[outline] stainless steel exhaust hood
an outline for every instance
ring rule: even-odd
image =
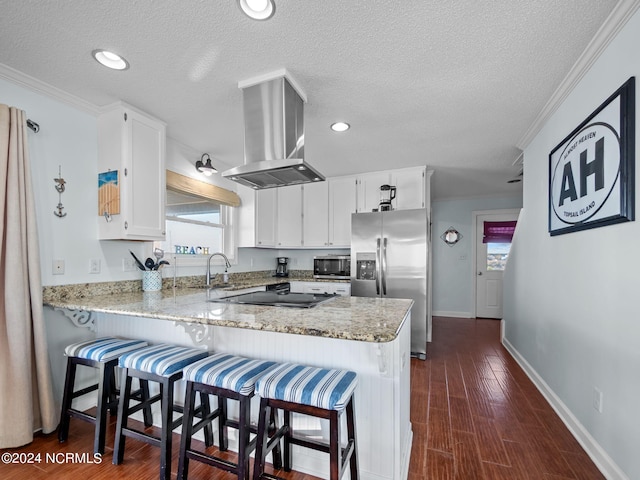
[[[304,160],[304,133],[303,100],[284,75],[279,77],[243,88],[243,106],[245,133],[245,164],[221,173],[224,177],[255,189],[262,189],[322,181],[326,178]]]

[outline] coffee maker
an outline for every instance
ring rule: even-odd
[[[275,276],[278,277],[287,277],[289,276],[288,265],[288,257],[277,257],[277,264]]]
[[[396,187],[384,184],[380,188],[380,197],[379,210],[380,212],[393,210],[392,204],[392,200],[396,199]]]

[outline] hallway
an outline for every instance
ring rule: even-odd
[[[433,342],[429,345],[428,360],[424,362],[412,358],[411,369],[412,393],[411,418],[414,435],[409,479],[488,479],[495,480],[540,479],[557,480],[568,479],[583,480],[604,478],[590,459],[534,385],[500,342],[500,321],[496,320],[433,317]]]

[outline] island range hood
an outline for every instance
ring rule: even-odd
[[[303,100],[287,78],[286,70],[279,77],[242,87],[243,96],[245,164],[222,172],[224,177],[255,189],[262,189],[322,181],[326,178],[304,160],[304,135]]]

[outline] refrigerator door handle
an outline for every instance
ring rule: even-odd
[[[376,291],[376,295],[380,295],[380,279],[379,270],[381,263],[381,239],[378,237],[376,240],[376,264],[375,273]]]
[[[382,243],[382,261],[381,265],[382,265],[381,269],[382,273],[382,294],[385,295],[387,294],[386,283],[387,256],[387,239],[385,236]]]

